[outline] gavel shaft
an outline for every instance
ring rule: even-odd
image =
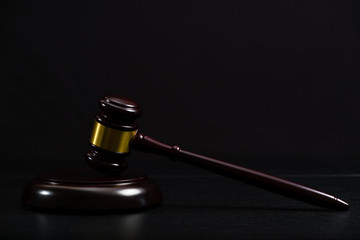
[[[293,182],[250,169],[218,160],[183,150],[176,146],[170,146],[157,141],[149,137],[138,133],[133,140],[133,148],[141,151],[159,154],[169,157],[174,160],[180,160],[187,163],[210,171],[263,189],[269,191],[288,197],[322,207],[337,210],[347,210],[349,205],[345,202],[331,195]]]

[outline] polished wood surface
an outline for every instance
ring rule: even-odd
[[[25,205],[30,207],[55,210],[59,211],[72,210],[92,212],[93,211],[123,211],[136,210],[150,207],[161,204],[161,193],[157,184],[150,179],[145,174],[134,171],[126,171],[119,175],[105,175],[88,168],[82,169],[71,169],[52,171],[42,173],[27,183],[22,195],[22,200]]]
[[[180,160],[192,165],[205,169],[210,171],[257,187],[285,196],[319,206],[336,210],[346,210],[349,208],[349,204],[338,198],[326,193],[283,179],[267,174],[240,166],[232,164],[183,150],[178,146],[170,146],[138,133],[133,142],[134,148],[142,151],[155,153],[167,156],[174,160]]]

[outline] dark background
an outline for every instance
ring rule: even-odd
[[[1,34],[0,104],[1,124],[0,211],[3,221],[0,225],[0,236],[4,239],[101,239],[296,239],[359,239],[360,112],[359,108],[360,98],[360,1],[120,1],[2,1],[0,9]],[[108,94],[122,95],[135,99],[143,108],[143,116],[139,119],[140,131],[168,144],[177,144],[185,149],[272,174],[333,194],[350,203],[350,210],[346,212],[334,212],[272,194],[181,163],[175,163],[159,156],[134,152],[129,160],[131,168],[144,171],[161,186],[164,198],[162,207],[130,214],[50,213],[33,211],[22,207],[20,198],[24,185],[38,173],[46,170],[87,166],[84,158],[99,98]]]
[[[83,156],[88,148],[87,144],[99,98],[107,94],[118,94],[138,100],[144,111],[139,123],[142,132],[164,142],[180,145],[185,149],[220,158],[227,161],[275,173],[355,173],[359,172],[360,140],[359,81],[360,3],[355,1],[98,1],[13,1],[3,5],[1,17],[3,41],[0,100],[2,132],[2,171],[18,171],[31,169],[35,172],[55,167],[86,166]],[[152,173],[184,173],[195,170],[180,163],[176,165],[157,157],[135,153],[131,160],[131,166]]]

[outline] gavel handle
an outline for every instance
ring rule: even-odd
[[[155,140],[147,136],[137,133],[133,140],[132,145],[134,149],[147,152],[163,155],[175,160],[180,160],[187,163],[210,171],[266,190],[288,197],[322,207],[337,210],[346,210],[349,208],[349,204],[331,195],[293,182],[250,169],[211,158],[183,150],[176,146],[170,146]]]

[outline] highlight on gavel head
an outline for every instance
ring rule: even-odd
[[[95,116],[94,126],[91,134],[90,141],[91,150],[86,155],[87,163],[96,170],[107,173],[118,173],[124,171],[127,167],[127,157],[131,151],[131,141],[137,132],[138,128],[135,121],[141,114],[142,111],[139,105],[135,102],[126,98],[115,96],[106,96],[99,100],[99,105],[101,112]]]

